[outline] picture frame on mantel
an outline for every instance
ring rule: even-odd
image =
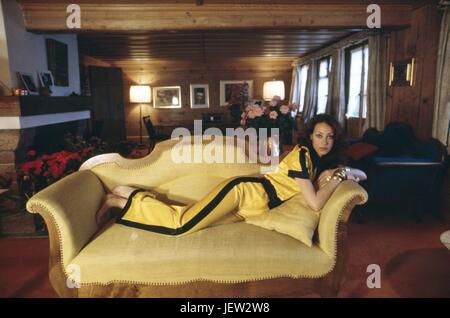
[[[412,86],[413,82],[415,67],[415,59],[411,57],[411,59],[393,62],[390,63],[389,86]]]
[[[209,108],[209,85],[207,84],[191,84],[190,87],[190,93],[191,107],[192,109],[203,108]]]
[[[39,72],[39,80],[42,87],[46,87],[50,88],[50,87],[54,86],[54,80],[51,71],[43,71]]]
[[[32,74],[28,73],[21,72],[17,72],[17,74],[20,84],[23,88],[27,90],[29,95],[38,95],[38,90],[37,85],[36,85]]]
[[[244,85],[248,85],[248,96],[246,96],[247,101],[251,100],[253,95],[253,80],[220,80],[220,106],[227,106],[236,103],[242,103],[241,97],[241,93]]]

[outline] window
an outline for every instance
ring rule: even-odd
[[[319,61],[319,65],[318,88],[317,110],[316,112],[317,114],[325,112],[328,98],[328,88],[329,76],[331,68],[331,58],[328,57]]]
[[[298,111],[300,112],[303,110],[305,102],[305,96],[307,77],[309,67],[308,65],[304,65],[300,67],[299,76],[299,86],[300,90],[299,107]]]
[[[349,50],[349,58],[350,66],[347,86],[348,84],[347,114],[346,114],[347,118],[354,117],[359,118],[361,113],[361,118],[366,118],[367,104],[367,86],[368,76],[367,78],[368,70],[368,45],[364,44]]]

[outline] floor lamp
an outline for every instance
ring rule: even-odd
[[[278,96],[280,97],[280,101],[285,99],[285,88],[284,81],[280,80],[272,80],[274,81],[270,81],[264,82],[263,89],[263,98],[265,101],[269,101],[273,99],[274,96]]]
[[[150,103],[151,101],[151,89],[149,85],[134,85],[130,86],[130,103],[139,103],[139,124],[140,132],[139,130],[140,136],[140,144],[142,144],[142,104],[145,103]]]

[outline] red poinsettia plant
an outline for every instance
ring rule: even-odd
[[[27,161],[22,164],[19,170],[19,179],[22,183],[22,192],[28,197],[41,190],[50,184],[71,173],[75,172],[86,159],[96,154],[96,148],[90,145],[81,149],[77,152],[61,151],[50,154],[46,154],[38,155],[35,150],[29,150],[27,153]]]
[[[75,136],[70,133],[64,134],[64,150],[49,154],[40,154],[34,150],[29,150],[26,155],[26,160],[19,168],[18,175],[18,179],[22,194],[28,198],[52,183],[78,170],[82,163],[91,157],[104,153],[112,153],[116,152],[126,157],[137,147],[136,143],[126,141],[117,143],[108,143],[93,135],[87,142],[82,136]]]

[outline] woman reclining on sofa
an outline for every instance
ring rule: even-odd
[[[170,205],[156,199],[154,194],[146,190],[133,188],[128,186],[119,186],[113,189],[113,193],[107,195],[105,202],[97,213],[96,220],[99,225],[104,224],[110,217],[110,209],[114,207],[122,209],[116,223],[173,236],[183,235],[197,231],[212,225],[226,215],[237,212],[237,216],[241,219],[265,213],[297,194],[302,193],[309,207],[316,211],[320,211],[337,186],[344,180],[349,179],[357,182],[367,178],[363,171],[342,166],[345,162],[344,151],[344,137],[339,123],[331,116],[324,114],[319,114],[309,121],[304,135],[300,142],[280,163],[277,170],[262,177],[235,177],[224,181],[198,202],[189,206]]]

